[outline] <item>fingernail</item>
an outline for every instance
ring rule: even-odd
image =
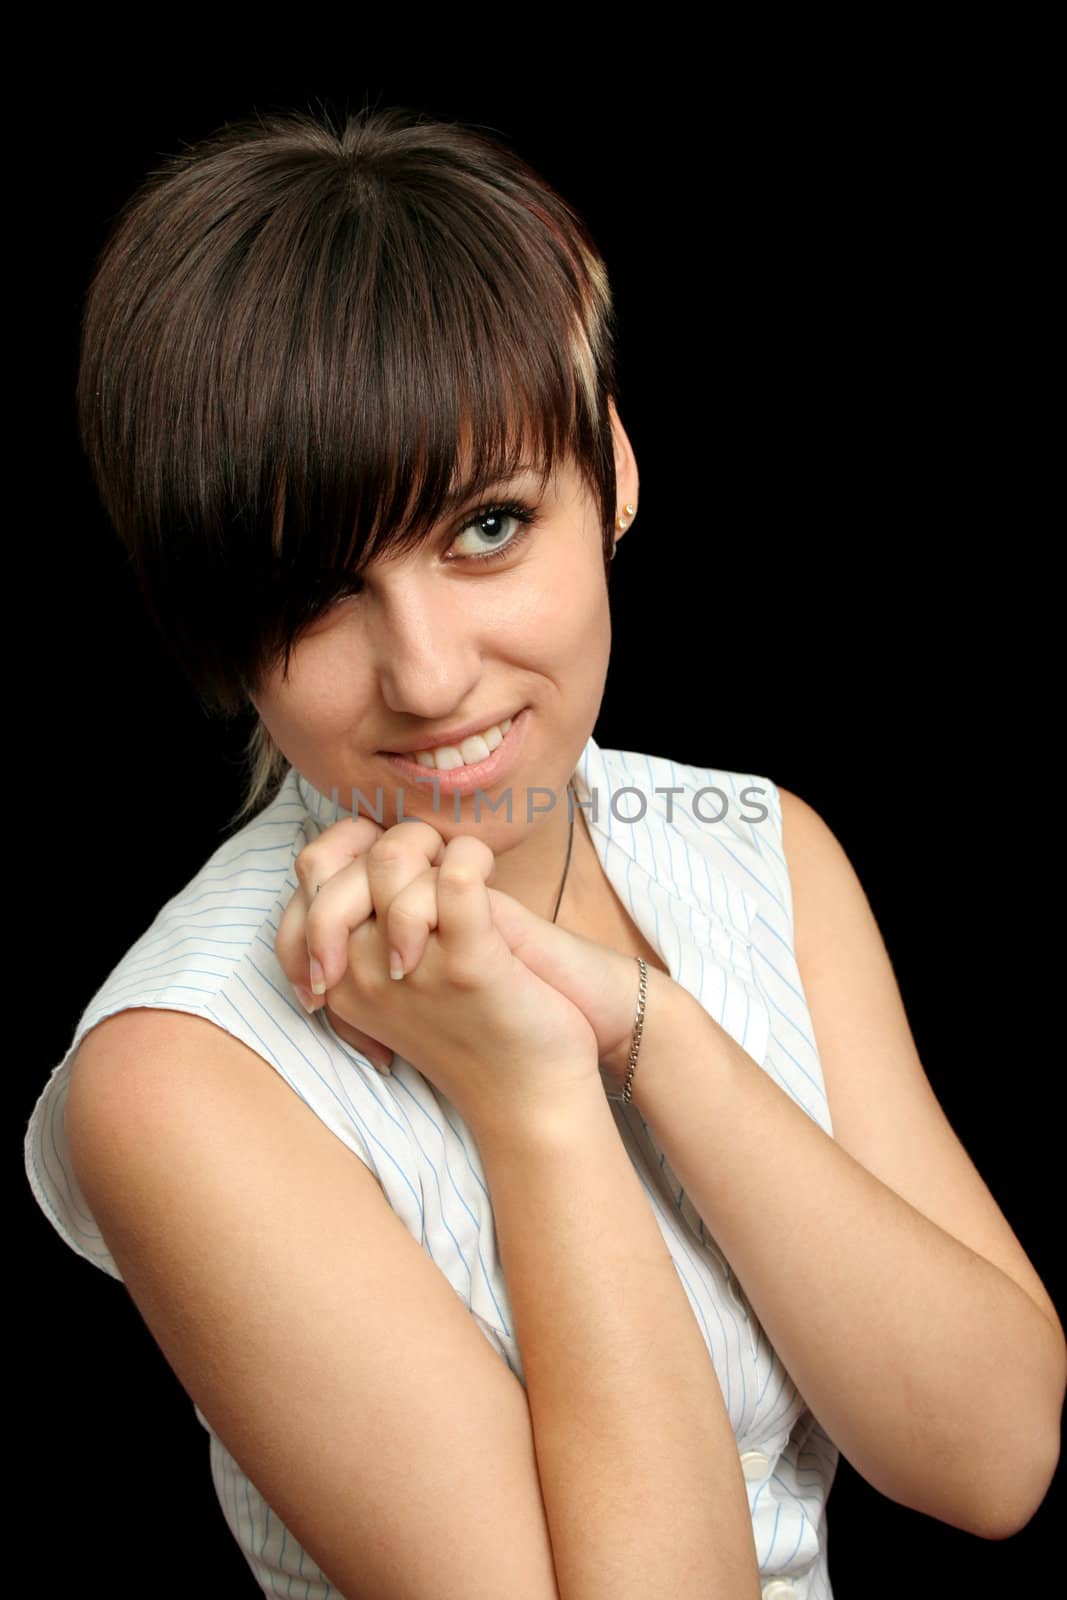
[[[312,1014],[319,1009],[315,999],[310,990],[303,985],[297,984],[293,986],[298,998],[305,1010]]]
[[[309,965],[312,993],[316,995],[324,995],[326,991],[324,972],[320,962],[313,956],[309,956]]]
[[[392,1072],[389,1063],[391,1056],[384,1057],[376,1055],[371,1057],[372,1062],[378,1071],[383,1075],[392,1076]]]
[[[404,971],[403,958],[397,950],[391,948],[389,955],[389,963],[390,977],[393,979],[401,979],[405,976]]]

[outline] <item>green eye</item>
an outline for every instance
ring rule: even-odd
[[[480,510],[466,522],[457,539],[457,544],[472,532],[485,541],[481,549],[460,550],[460,558],[480,561],[491,561],[508,553],[527,538],[532,525],[536,522],[536,514],[530,507],[510,502],[490,505]]]

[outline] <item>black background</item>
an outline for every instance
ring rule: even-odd
[[[18,919],[33,1008],[16,1061],[12,1148],[89,999],[125,950],[216,846],[240,794],[238,731],[209,723],[146,626],[77,450],[72,412],[80,301],[111,215],[158,158],[252,110],[402,102],[497,129],[583,213],[610,267],[619,318],[620,409],[641,465],[641,511],[612,572],[614,651],[597,742],[774,778],[821,812],[852,858],[883,930],[923,1062],[942,1106],[1058,1306],[1064,1304],[1057,1232],[1059,1125],[1050,1113],[1062,1056],[1050,1034],[1050,876],[1057,860],[1050,705],[1053,434],[1048,399],[1053,303],[1044,43],[1038,38],[746,39],[699,47],[679,37],[662,61],[632,39],[615,64],[552,36],[476,70],[462,49],[421,66],[356,30],[306,68],[220,65],[211,48],[154,49],[120,74],[98,37],[52,98],[24,84],[25,289],[32,343],[25,388],[30,434],[42,457],[27,524],[11,540],[29,564],[9,628],[25,653],[14,840],[27,885]],[[31,1545],[35,1593],[76,1593],[104,1561],[111,1596],[257,1592],[213,1497],[205,1432],[122,1288],[63,1247],[22,1182],[11,1217],[23,1264],[15,1322],[28,1335],[16,1374],[29,1504],[45,1515],[45,1537]],[[883,1499],[843,1463],[829,1502],[829,1547],[835,1600],[941,1589],[998,1596],[1052,1565],[1060,1479],[1029,1527],[1009,1542],[984,1542]],[[119,1564],[106,1550],[112,1518],[123,1532]]]

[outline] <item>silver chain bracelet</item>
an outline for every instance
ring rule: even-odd
[[[621,1094],[608,1094],[606,1098],[622,1103],[632,1103],[632,1087],[643,1031],[647,993],[647,965],[642,957],[635,957],[639,967],[639,991],[633,1035],[628,1059],[625,1083]]]

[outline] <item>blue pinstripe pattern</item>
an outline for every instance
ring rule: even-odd
[[[210,1020],[256,1051],[376,1176],[391,1206],[459,1295],[492,1348],[524,1382],[486,1181],[476,1145],[455,1107],[409,1064],[397,1058],[392,1079],[383,1079],[320,1015],[309,1018],[294,998],[272,950],[278,920],[295,887],[294,856],[346,810],[292,769],[272,805],[225,843],[139,937],[86,1007],[68,1051],[41,1093],[25,1134],[27,1175],[39,1204],[69,1246],[112,1276],[120,1277],[71,1171],[65,1143],[64,1112],[71,1058],[88,1029],[107,1016],[132,1005],[187,1011]],[[573,776],[587,817],[603,870],[634,921],[678,981],[827,1134],[832,1128],[813,1031],[794,954],[791,887],[783,851],[780,795],[769,778],[682,765],[651,754],[601,750],[590,737]],[[617,1128],[660,1228],[713,1361],[740,1452],[762,1452],[767,1470],[746,1484],[763,1580],[787,1579],[798,1600],[832,1600],[827,1563],[826,1502],[838,1462],[838,1450],[819,1427],[771,1346],[743,1290],[636,1106],[612,1102]],[[197,1410],[210,1436],[211,1470],[221,1510],[263,1593],[298,1600],[341,1600],[324,1575],[255,1489]]]

